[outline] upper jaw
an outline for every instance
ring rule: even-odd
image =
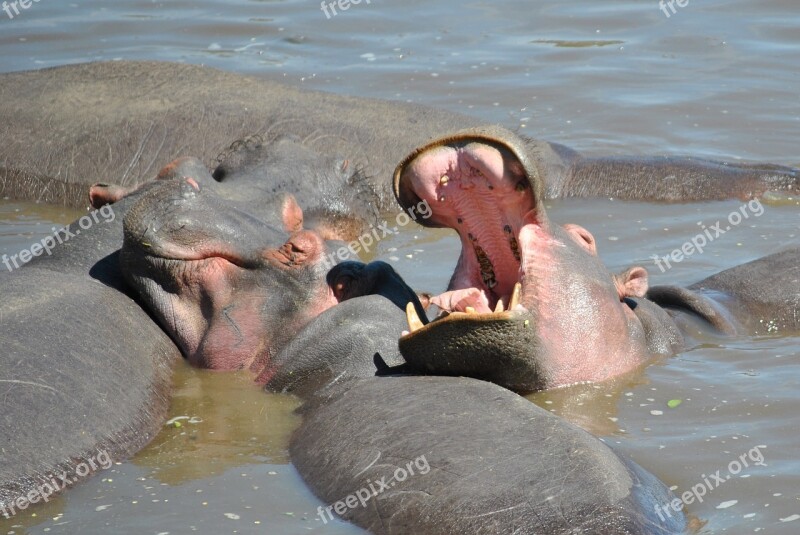
[[[406,172],[411,164],[426,152],[437,148],[463,146],[472,143],[483,144],[501,149],[515,162],[519,164],[519,170],[526,178],[531,191],[537,202],[544,197],[544,185],[533,157],[528,153],[524,141],[514,133],[502,127],[496,126],[486,126],[462,130],[433,140],[415,149],[402,161],[396,167],[393,176],[393,190],[400,206],[405,210],[417,205],[421,200],[410,186]],[[443,226],[428,218],[417,221],[423,226]]]
[[[431,217],[420,221],[423,225],[451,227],[458,232],[462,245],[462,254],[448,289],[452,291],[474,289],[482,295],[476,299],[440,299],[439,306],[446,303],[462,310],[467,307],[484,312],[493,310],[499,305],[507,308],[516,284],[525,285],[526,263],[532,259],[536,240],[543,237],[549,227],[541,201],[543,187],[535,168],[515,135],[501,129],[473,129],[442,138],[417,149],[398,166],[395,172],[395,194],[404,209],[423,200],[427,201],[433,213]]]

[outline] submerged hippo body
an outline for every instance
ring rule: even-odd
[[[396,168],[394,190],[402,207],[428,201],[433,215],[419,222],[423,225],[454,228],[462,241],[462,252],[447,291],[431,300],[450,315],[423,326],[411,317],[411,333],[400,340],[400,350],[413,369],[422,372],[472,376],[487,379],[518,391],[532,391],[581,382],[599,381],[633,370],[653,355],[671,355],[688,348],[682,330],[692,318],[723,335],[763,334],[767,323],[790,335],[799,331],[800,279],[797,275],[800,248],[796,247],[711,277],[687,289],[668,287],[648,288],[647,271],[636,266],[617,276],[610,273],[597,256],[595,239],[587,230],[576,225],[557,226],[550,221],[543,204],[545,186],[524,143],[512,133],[495,127],[456,133],[418,148]]]
[[[326,522],[337,514],[377,534],[453,534],[457,533],[563,535],[586,533],[602,535],[659,535],[687,533],[686,519],[681,513],[661,520],[655,511],[675,498],[658,479],[589,434],[510,391],[484,381],[462,378],[404,376],[357,379],[330,387],[305,407],[303,423],[293,438],[290,451],[294,464],[318,496],[329,505],[318,508],[318,515]]]
[[[34,504],[48,501],[52,495],[134,454],[154,437],[165,419],[170,398],[172,366],[181,356],[177,348],[126,291],[115,257],[122,236],[122,217],[137,195],[88,215],[58,233],[63,243],[55,243],[49,256],[44,254],[12,273],[0,273],[0,389],[3,393],[0,433],[5,442],[0,460],[0,514],[11,516]]]
[[[86,185],[110,181],[126,187],[148,180],[155,171],[181,155],[198,155],[210,170],[226,159],[234,140],[254,140],[265,145],[282,136],[292,136],[316,153],[340,159],[361,170],[379,194],[379,208],[393,206],[387,180],[395,163],[414,147],[444,132],[480,125],[476,119],[423,106],[305,91],[257,78],[222,72],[211,68],[174,63],[122,61],[76,65],[0,75],[0,123],[5,141],[0,148],[0,195],[81,206]],[[546,182],[547,197],[604,195],[622,199],[682,201],[754,196],[768,189],[795,189],[800,178],[797,168],[769,165],[751,165],[682,158],[587,158],[559,144],[527,139],[523,141],[539,174]]]

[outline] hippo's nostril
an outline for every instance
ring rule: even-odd
[[[223,182],[226,176],[226,171],[221,165],[214,170],[212,174],[212,178],[217,182]]]

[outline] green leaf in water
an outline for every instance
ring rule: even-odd
[[[677,407],[682,403],[682,399],[673,399],[668,401],[667,406],[672,409],[676,408]]]

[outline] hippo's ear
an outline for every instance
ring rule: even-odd
[[[597,256],[596,242],[592,234],[586,229],[576,224],[565,224],[563,227],[577,243],[591,254]]]
[[[285,198],[282,207],[282,218],[285,230],[288,232],[296,232],[302,230],[303,226],[303,212],[293,195],[288,194]]]
[[[121,186],[99,183],[92,185],[89,189],[89,201],[92,208],[98,209],[105,205],[115,203],[136,190],[139,186],[130,187],[126,188]]]
[[[636,297],[641,298],[645,296],[648,290],[648,273],[646,269],[639,266],[630,268],[619,275],[615,276],[615,279],[620,296],[620,300],[626,297]]]

